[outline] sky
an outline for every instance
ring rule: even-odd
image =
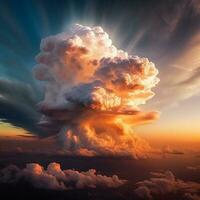
[[[200,111],[200,0],[58,0],[0,0],[0,159],[0,193],[8,199],[46,199],[50,200],[65,199],[77,200],[82,199],[161,200],[200,200]]]
[[[0,21],[1,25],[0,34],[0,129],[1,144],[5,140],[25,140],[23,136],[31,136],[29,140],[34,140],[34,136],[47,137],[48,133],[40,129],[37,125],[41,115],[36,106],[44,97],[44,84],[33,76],[33,68],[36,64],[35,57],[40,51],[40,43],[42,39],[48,36],[57,34],[67,30],[71,26],[76,23],[91,27],[96,26],[101,26],[109,35],[115,45],[118,49],[122,49],[130,54],[135,55],[143,56],[154,62],[156,67],[159,71],[159,76],[160,82],[152,89],[156,95],[144,105],[140,107],[146,111],[158,111],[161,115],[152,124],[137,126],[135,132],[146,139],[153,145],[161,147],[170,145],[176,148],[184,146],[195,151],[199,151],[200,137],[200,126],[199,122],[200,116],[199,108],[200,104],[200,81],[199,77],[200,73],[200,61],[199,57],[200,47],[200,4],[198,0],[186,1],[188,0],[176,1],[153,0],[147,1],[143,0],[125,1],[86,0],[66,1],[60,0],[59,2],[54,0],[49,1],[41,0],[29,1],[1,0],[0,13]]]

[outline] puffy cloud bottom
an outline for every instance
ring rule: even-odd
[[[135,190],[135,194],[142,199],[146,199],[150,200],[155,199],[161,199],[161,197],[172,194],[173,195],[177,195],[183,199],[186,200],[200,200],[200,183],[188,181],[188,182],[178,179],[177,179],[171,171],[167,171],[163,173],[151,173],[154,177],[147,180],[141,181],[136,184],[137,188]]]
[[[124,184],[126,180],[119,179],[117,175],[110,176],[112,177],[97,174],[95,169],[91,169],[85,172],[81,172],[74,170],[69,169],[65,170],[62,170],[60,164],[55,162],[49,164],[46,170],[40,164],[34,163],[27,164],[24,169],[19,169],[16,165],[11,165],[5,168],[0,171],[0,183],[17,183],[21,181],[24,181],[29,183],[33,186],[37,188],[57,190],[75,189],[92,188],[103,188],[108,187],[113,188],[118,187]]]

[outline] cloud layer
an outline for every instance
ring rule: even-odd
[[[188,181],[188,182],[178,179],[177,179],[171,171],[167,171],[163,173],[155,172],[154,172],[150,174],[154,177],[137,183],[137,188],[135,189],[135,193],[142,199],[149,199],[149,200],[164,196],[168,194],[172,194],[177,195],[175,194],[181,195],[182,199],[189,200],[199,200],[200,198],[200,183]]]
[[[20,181],[24,181],[29,183],[33,186],[37,188],[57,190],[77,189],[90,188],[101,188],[108,187],[113,188],[118,187],[124,184],[126,180],[119,179],[117,175],[110,176],[112,177],[97,174],[95,169],[91,169],[85,172],[81,172],[74,170],[69,169],[65,170],[62,170],[60,164],[55,162],[49,164],[46,170],[40,164],[34,163],[28,163],[24,169],[19,169],[16,165],[11,165],[5,168],[0,171],[0,183],[20,183]]]
[[[46,82],[46,88],[44,100],[39,105],[39,109],[43,114],[39,124],[46,130],[53,133],[58,134],[61,141],[66,150],[75,154],[104,155],[131,155],[135,157],[144,157],[151,149],[148,144],[133,133],[132,127],[139,124],[148,123],[159,116],[156,112],[145,113],[140,111],[139,105],[145,104],[148,99],[152,98],[155,94],[150,90],[160,81],[156,76],[158,72],[153,63],[146,58],[142,58],[130,55],[122,50],[118,50],[113,44],[107,33],[100,27],[89,27],[76,24],[68,31],[43,39],[40,46],[41,52],[36,58],[38,65],[34,68],[34,72],[36,79]]]

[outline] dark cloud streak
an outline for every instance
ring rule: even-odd
[[[40,116],[36,109],[37,99],[33,89],[31,85],[21,82],[2,79],[0,81],[0,118],[2,122],[6,122],[11,124],[14,126],[22,128],[28,131],[29,132],[34,133],[41,136],[45,134],[43,131],[38,128],[37,123],[38,120]]]

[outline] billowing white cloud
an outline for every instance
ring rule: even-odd
[[[83,152],[90,155],[131,155],[135,157],[145,157],[148,152],[152,150],[149,145],[133,133],[132,127],[138,124],[149,122],[155,119],[158,115],[156,112],[144,113],[140,111],[139,106],[155,95],[151,90],[160,80],[155,76],[159,73],[153,63],[146,58],[142,58],[130,55],[122,50],[118,50],[113,44],[107,33],[100,27],[89,27],[76,24],[69,31],[43,39],[40,46],[41,52],[36,58],[38,64],[34,70],[35,77],[39,80],[46,82],[46,88],[44,100],[39,105],[39,109],[44,115],[39,124],[51,132],[59,133],[59,137],[64,145],[66,151],[75,154],[82,154]]]
[[[168,194],[172,194],[176,195],[177,194],[183,198],[188,200],[191,199],[200,199],[200,183],[188,181],[184,181],[176,178],[172,172],[171,171],[167,171],[163,173],[157,172],[150,173],[154,177],[149,179],[136,183],[137,188],[135,189],[135,193],[142,199],[149,199],[149,200],[164,196]]]
[[[99,188],[109,187],[113,188],[118,187],[126,183],[127,180],[119,179],[117,175],[109,176],[97,174],[95,169],[91,169],[85,172],[81,172],[74,170],[69,169],[65,170],[62,170],[60,164],[55,162],[49,164],[46,170],[39,164],[35,163],[31,163],[26,165],[25,169],[19,169],[16,165],[11,165],[5,168],[0,171],[0,183],[13,183],[23,181],[25,181],[29,183],[33,186],[37,188],[49,189],[58,190],[74,189],[91,188],[96,188],[101,187]]]

